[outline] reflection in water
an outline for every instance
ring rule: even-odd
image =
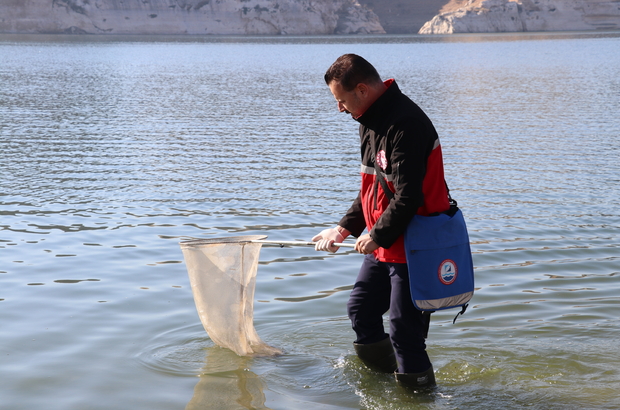
[[[195,387],[193,397],[186,406],[186,410],[212,410],[261,409],[270,410],[265,405],[266,399],[264,393],[265,385],[259,376],[249,370],[250,364],[250,359],[238,356],[232,353],[227,354],[220,348],[207,348],[206,364],[202,370],[199,381]]]
[[[59,279],[61,280],[56,280],[53,282],[57,283],[61,283],[70,284],[82,282],[87,281],[101,281],[98,279]]]
[[[327,297],[341,291],[349,291],[353,289],[353,285],[348,285],[344,286],[338,287],[332,290],[324,290],[318,291],[319,295],[315,295],[298,297],[277,297],[273,300],[288,302],[302,302],[314,299],[319,299]]]

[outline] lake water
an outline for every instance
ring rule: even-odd
[[[617,409],[620,405],[620,357],[617,350],[620,331],[620,32],[376,37],[189,38],[0,36],[0,409],[149,409],[541,409]],[[305,247],[262,246],[254,305],[255,326],[262,340],[285,351],[281,357],[241,357],[212,343],[199,321],[179,243],[181,239],[263,234],[274,240],[308,240],[323,228],[335,225],[355,197],[359,182],[357,123],[339,112],[321,76],[337,56],[351,51],[374,63],[384,78],[395,78],[403,90],[427,112],[439,131],[444,150],[447,181],[469,224],[478,289],[466,314],[452,324],[456,310],[434,314],[427,346],[439,385],[434,393],[413,394],[397,386],[392,377],[367,370],[354,355],[346,302],[362,257],[351,250],[330,255]]]

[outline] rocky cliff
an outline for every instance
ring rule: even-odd
[[[0,33],[73,33],[114,34],[222,34],[239,35],[316,34],[372,34],[385,32],[376,14],[354,0],[1,0],[0,5]]]
[[[447,5],[443,7],[439,14],[422,26],[419,34],[439,34],[462,33],[547,31],[560,31],[606,29],[620,29],[620,0],[451,0]]]

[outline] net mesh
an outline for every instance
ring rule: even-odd
[[[258,355],[280,355],[281,351],[262,342],[253,326],[253,306],[258,260],[261,244],[250,241],[267,238],[257,235],[184,241],[180,243],[186,264],[196,307],[201,321],[207,333],[215,344],[230,349],[241,356]]]

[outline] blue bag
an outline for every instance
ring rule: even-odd
[[[417,309],[424,311],[433,311],[461,307],[460,314],[464,313],[468,302],[472,298],[474,291],[474,271],[472,257],[467,229],[461,210],[454,205],[449,212],[433,216],[425,216],[415,215],[409,224],[405,232],[404,239],[412,300]]]

